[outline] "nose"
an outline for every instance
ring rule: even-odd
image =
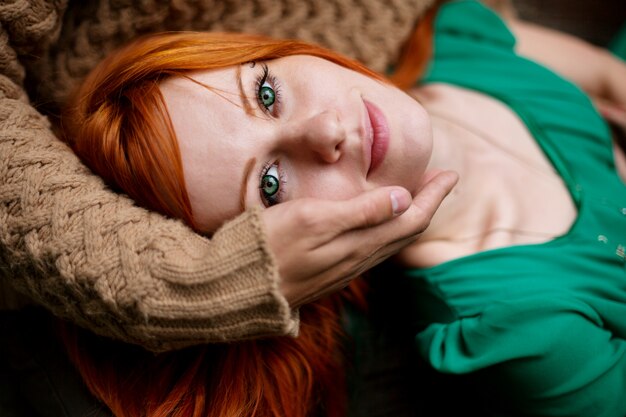
[[[346,138],[346,131],[342,125],[337,113],[333,111],[325,111],[299,121],[293,131],[294,137],[291,138],[296,146],[296,150],[303,151],[302,147],[313,151],[322,160],[327,163],[333,163],[339,160],[343,152],[342,145]]]

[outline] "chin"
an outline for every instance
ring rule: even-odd
[[[407,143],[406,151],[402,153],[402,160],[395,164],[400,175],[399,181],[395,184],[405,187],[414,197],[417,194],[423,185],[423,178],[430,160],[432,151],[431,140],[420,140],[419,142],[413,143]]]
[[[416,173],[415,166],[410,166],[410,164],[406,164],[406,159],[401,163],[394,163],[392,159],[387,161],[389,169],[381,173],[374,183],[376,187],[381,186],[399,186],[405,188],[413,197],[417,194],[421,187],[421,179],[423,175],[423,169]]]

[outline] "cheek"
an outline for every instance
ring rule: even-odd
[[[365,186],[352,175],[335,171],[330,172],[318,172],[313,174],[305,175],[303,180],[298,187],[296,199],[305,197],[318,198],[330,200],[344,200],[352,198],[365,190]]]
[[[401,117],[395,117],[397,133],[394,137],[393,149],[395,158],[392,164],[396,169],[407,175],[410,180],[408,184],[404,184],[410,191],[414,190],[418,181],[424,173],[431,159],[433,144],[432,126],[428,115],[422,106],[409,97],[405,103],[406,107],[398,109],[398,113]]]

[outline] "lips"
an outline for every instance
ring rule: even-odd
[[[370,159],[370,165],[367,174],[368,176],[380,166],[384,159],[388,149],[390,134],[387,119],[381,110],[374,104],[364,99],[364,101],[367,112],[368,120],[366,120],[366,134],[368,138],[371,138]]]

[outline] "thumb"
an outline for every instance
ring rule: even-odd
[[[385,222],[405,212],[410,206],[412,202],[412,196],[406,189],[399,187],[382,187],[361,194],[348,200],[335,202],[339,206],[336,215],[336,220],[338,221],[343,232],[355,229],[365,228],[375,226]]]
[[[431,172],[427,172],[424,177],[424,184],[414,199],[413,204],[422,215],[427,218],[431,218],[439,207],[444,199],[456,184],[458,180],[458,173],[451,171],[446,171],[434,170]]]

